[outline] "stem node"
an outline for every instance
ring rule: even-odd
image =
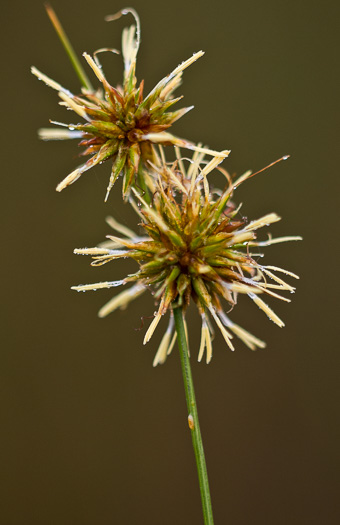
[[[188,423],[190,430],[194,430],[195,426],[194,421],[194,419],[191,413],[188,417]]]

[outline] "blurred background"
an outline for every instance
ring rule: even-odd
[[[142,39],[137,68],[138,80],[145,79],[146,91],[192,53],[203,48],[207,54],[184,72],[184,83],[177,92],[185,97],[181,106],[194,104],[196,108],[172,127],[174,134],[233,152],[223,165],[231,173],[258,170],[287,153],[292,158],[251,179],[236,192],[234,200],[243,203],[242,213],[252,219],[275,210],[284,219],[270,228],[273,235],[302,235],[305,241],[267,247],[265,263],[284,267],[302,276],[291,304],[270,300],[270,304],[287,325],[280,330],[250,301],[241,299],[231,318],[267,342],[267,349],[251,352],[238,340],[235,353],[230,352],[218,332],[214,344],[214,356],[210,365],[196,363],[200,326],[194,309],[188,315],[192,363],[216,524],[252,525],[339,524],[339,357],[337,276],[328,275],[337,269],[339,253],[335,227],[338,219],[338,167],[335,163],[337,111],[336,85],[339,80],[337,42],[339,9],[337,2],[246,0],[188,2],[175,0],[169,3],[135,0],[133,4],[141,17]],[[165,365],[152,368],[152,361],[167,321],[163,322],[148,345],[142,346],[141,316],[153,315],[154,307],[151,297],[144,297],[105,319],[98,319],[97,310],[114,295],[110,290],[77,294],[70,290],[70,285],[122,278],[136,266],[120,261],[100,268],[91,268],[89,258],[72,255],[73,248],[96,245],[110,232],[104,218],[109,214],[133,229],[137,219],[122,202],[119,181],[106,205],[103,201],[110,171],[109,163],[85,173],[78,182],[58,195],[54,186],[80,163],[76,142],[40,143],[35,130],[48,125],[48,119],[73,121],[57,103],[57,94],[30,74],[32,64],[76,93],[79,83],[39,0],[20,4],[5,0],[1,37],[3,121],[2,156],[2,349],[0,353],[1,409],[1,525],[202,524],[200,497],[190,436],[178,353],[175,349]],[[132,22],[130,16],[107,24],[103,19],[126,5],[106,0],[53,0],[53,5],[79,55],[104,47],[120,47],[121,30]],[[101,59],[108,79],[116,85],[122,78],[122,58],[108,54]]]

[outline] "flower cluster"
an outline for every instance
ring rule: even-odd
[[[213,318],[230,349],[235,350],[231,340],[234,333],[250,348],[264,347],[265,343],[233,322],[224,311],[221,301],[226,301],[229,311],[235,306],[238,293],[247,295],[281,328],[284,324],[259,295],[268,295],[287,301],[278,291],[294,292],[294,288],[276,274],[282,272],[297,279],[295,274],[276,267],[263,265],[256,260],[261,254],[251,252],[253,248],[290,240],[296,240],[300,237],[286,237],[257,242],[256,231],[281,219],[277,214],[271,213],[257,220],[247,223],[231,200],[234,189],[252,175],[249,171],[233,183],[229,180],[223,192],[214,200],[206,176],[223,161],[223,156],[215,157],[207,164],[203,164],[204,160],[201,154],[195,153],[187,171],[181,158],[170,165],[164,162],[160,168],[154,166],[154,189],[152,206],[148,205],[140,194],[134,189],[135,200],[130,200],[141,219],[140,225],[145,232],[141,238],[116,222],[113,218],[109,218],[108,223],[124,237],[108,236],[109,241],[97,247],[76,249],[74,253],[93,255],[93,266],[102,265],[116,259],[129,257],[138,263],[140,270],[122,280],[75,286],[73,290],[82,291],[114,287],[131,283],[131,287],[114,298],[99,311],[101,318],[119,307],[123,307],[146,290],[151,289],[157,305],[155,316],[144,338],[144,344],[149,341],[162,316],[170,310],[170,321],[154,361],[154,365],[164,362],[172,348],[176,337],[171,314],[172,308],[182,306],[184,314],[192,299],[196,305],[202,320],[201,341],[198,359],[202,358],[205,347],[207,363],[211,361],[213,328],[209,316]],[[137,206],[136,199],[141,206]]]
[[[234,181],[220,165],[230,150],[216,152],[170,134],[167,129],[191,108],[172,111],[172,107],[181,97],[173,98],[174,91],[180,85],[183,71],[204,53],[197,53],[177,67],[172,73],[160,81],[146,97],[143,93],[143,80],[138,86],[136,78],[136,59],[140,41],[140,24],[136,12],[130,7],[107,19],[112,20],[130,12],[134,16],[136,24],[123,30],[122,51],[124,66],[123,85],[111,86],[104,75],[98,57],[99,50],[92,56],[84,52],[84,58],[101,84],[100,90],[93,90],[84,73],[80,73],[84,86],[80,95],[75,95],[33,67],[32,73],[58,92],[62,105],[84,119],[83,123],[65,124],[54,122],[65,129],[42,129],[39,136],[45,140],[78,138],[85,149],[82,155],[91,155],[90,159],[67,176],[57,187],[58,192],[78,179],[83,172],[108,159],[112,159],[112,169],[105,201],[119,175],[123,177],[123,197],[135,209],[140,221],[141,235],[137,235],[112,217],[107,218],[108,224],[121,236],[109,235],[108,240],[93,248],[76,249],[75,253],[93,256],[92,266],[99,266],[120,258],[132,258],[138,265],[138,270],[124,279],[85,285],[74,286],[73,290],[82,291],[130,285],[127,289],[114,297],[99,312],[99,316],[104,317],[118,308],[124,308],[134,299],[149,289],[153,295],[157,309],[144,338],[144,344],[149,341],[163,315],[170,312],[169,323],[154,359],[154,366],[165,361],[172,349],[176,339],[172,309],[181,308],[184,320],[189,303],[195,303],[201,318],[201,342],[198,354],[199,362],[206,352],[206,363],[210,362],[212,355],[213,321],[217,325],[230,349],[234,350],[232,339],[234,334],[253,350],[264,347],[265,343],[232,321],[228,315],[237,303],[238,294],[247,295],[279,327],[285,326],[282,321],[260,296],[270,296],[289,302],[280,292],[294,292],[295,288],[282,279],[282,273],[297,279],[295,274],[277,267],[260,264],[259,248],[279,242],[301,239],[297,237],[268,238],[262,241],[257,241],[257,231],[281,219],[275,212],[250,222],[240,215],[240,209],[232,201],[234,190],[252,175],[249,171]],[[208,176],[216,168],[226,177],[225,189],[212,188],[208,181]],[[54,13],[49,9],[51,18],[73,61],[73,52]],[[174,145],[177,161],[166,162],[163,146]],[[194,150],[191,160],[182,158],[179,146]],[[211,160],[205,160],[205,154],[212,156]]]
[[[83,156],[92,155],[88,161],[70,173],[57,187],[58,192],[77,180],[84,172],[109,159],[113,160],[105,201],[119,176],[123,176],[123,194],[125,198],[129,195],[130,189],[138,180],[139,187],[145,187],[145,171],[148,171],[148,161],[156,162],[154,144],[175,145],[192,149],[198,149],[191,142],[178,138],[166,131],[173,123],[194,107],[193,106],[170,112],[170,108],[183,97],[173,98],[173,93],[181,83],[183,71],[204,54],[201,50],[182,63],[156,85],[146,97],[143,92],[144,80],[137,87],[136,70],[136,60],[140,42],[140,25],[137,13],[132,9],[126,9],[111,17],[106,17],[109,21],[123,14],[132,13],[136,20],[136,24],[124,30],[122,36],[122,53],[124,64],[124,84],[114,87],[107,81],[98,59],[98,53],[102,51],[118,51],[106,48],[96,51],[93,57],[86,53],[82,55],[101,84],[101,88],[95,91],[90,85],[83,89],[81,95],[75,95],[55,81],[32,66],[32,73],[58,92],[62,105],[82,118],[85,122],[68,124],[52,121],[63,128],[42,128],[39,132],[40,138],[47,140],[81,139],[80,145],[84,147]]]

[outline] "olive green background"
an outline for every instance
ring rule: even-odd
[[[338,65],[336,1],[173,1],[169,3],[134,0],[142,22],[142,40],[137,69],[138,79],[145,78],[147,90],[195,51],[206,50],[206,55],[184,72],[183,105],[195,104],[195,109],[173,126],[173,133],[218,149],[230,148],[233,152],[224,165],[232,174],[259,169],[287,153],[291,158],[245,183],[234,196],[249,220],[276,210],[284,219],[269,230],[276,236],[301,234],[305,241],[268,247],[264,261],[301,275],[291,305],[273,299],[269,303],[287,324],[280,330],[251,301],[241,298],[231,317],[269,344],[266,349],[252,353],[238,340],[235,353],[229,351],[219,333],[215,338],[212,364],[197,363],[200,323],[194,308],[189,315],[192,364],[209,473],[216,524],[251,525],[339,524],[339,411],[338,260],[338,165],[335,161]],[[32,64],[76,93],[80,86],[39,0],[18,4],[7,0],[3,9],[2,40],[2,206],[2,349],[0,355],[1,394],[0,525],[202,524],[199,492],[189,431],[178,353],[175,349],[165,365],[153,369],[152,360],[166,324],[164,320],[147,347],[142,346],[141,316],[151,316],[155,308],[150,295],[103,320],[95,312],[113,295],[111,290],[77,294],[69,289],[74,284],[119,279],[135,268],[133,263],[119,262],[95,269],[88,258],[73,256],[72,248],[95,245],[111,232],[103,220],[108,213],[133,228],[137,219],[121,201],[119,182],[106,205],[103,201],[109,175],[109,164],[93,169],[59,195],[54,188],[79,162],[76,142],[40,143],[35,132],[50,119],[73,121],[57,103],[57,94],[29,74]],[[105,46],[120,48],[120,32],[131,18],[105,24],[104,17],[125,6],[111,1],[54,0],[53,4],[79,55]],[[107,76],[114,84],[122,80],[122,58],[109,54],[101,58]]]

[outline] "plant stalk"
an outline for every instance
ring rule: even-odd
[[[184,324],[182,308],[178,307],[173,309],[178,344],[180,355],[185,391],[188,413],[188,422],[191,434],[195,457],[199,481],[204,520],[204,525],[214,525],[210,494],[207,470],[201,434],[199,424],[196,400],[195,395],[193,381],[190,364],[187,341]]]
[[[45,7],[48,15],[65,50],[78,77],[83,87],[89,91],[93,91],[93,88],[78,58],[63,28],[56,14],[51,6],[46,2]]]

